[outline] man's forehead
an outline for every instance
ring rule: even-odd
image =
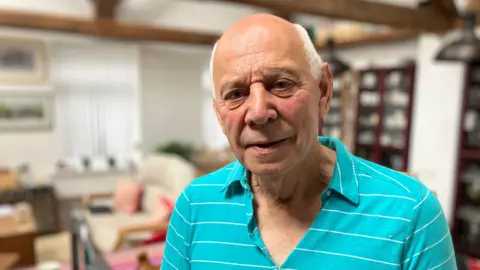
[[[280,34],[274,30],[260,26],[257,26],[249,28],[242,32],[238,32],[224,37],[225,39],[220,41],[215,58],[215,66],[220,69],[227,70],[243,68],[247,68],[251,65],[258,67],[267,64],[273,64],[273,62],[288,61],[302,61],[304,57],[303,43],[295,41],[294,37]],[[274,66],[269,67],[274,69]]]

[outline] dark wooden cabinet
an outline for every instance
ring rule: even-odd
[[[363,70],[359,72],[359,86],[357,98],[357,115],[354,152],[358,156],[393,169],[401,171],[407,171],[408,165],[412,112],[414,93],[415,67],[414,63],[408,63],[404,65],[392,68],[375,68]]]
[[[338,76],[334,76],[333,91],[328,114],[324,118],[320,120],[319,125],[318,135],[332,137],[343,141],[348,134],[345,133],[351,129],[348,114],[351,109],[351,93],[352,83],[354,79],[354,72],[348,72]]]
[[[41,235],[58,232],[60,226],[58,201],[56,193],[53,187],[49,186],[36,186],[32,187],[27,187],[23,188],[0,191],[0,204],[14,204],[20,202],[27,202],[32,206],[37,224],[37,234]]]
[[[458,152],[456,174],[456,190],[454,208],[454,218],[452,234],[456,248],[458,251],[473,257],[480,258],[480,63],[472,63],[467,69],[463,94],[462,110],[460,118],[459,131]]]

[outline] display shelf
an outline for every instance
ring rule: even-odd
[[[472,257],[480,258],[480,116],[480,63],[473,63],[468,66],[466,74],[459,128],[458,152],[456,174],[456,190],[454,208],[454,219],[452,233],[456,249]]]
[[[408,63],[402,66],[391,68],[373,68],[360,71],[357,103],[357,114],[355,144],[355,151],[356,155],[399,171],[407,171],[408,163],[412,108],[414,93],[414,83],[415,67],[413,63]]]
[[[333,91],[328,114],[320,121],[319,130],[318,134],[321,135],[336,138],[342,140],[345,134],[346,112],[348,109],[349,90],[350,84],[351,79],[349,74],[344,74],[344,75],[335,77],[333,85]]]

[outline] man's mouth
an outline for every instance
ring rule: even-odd
[[[261,143],[253,144],[252,144],[248,147],[254,147],[260,149],[270,149],[274,148],[278,146],[287,139],[283,139],[281,140],[270,142]]]

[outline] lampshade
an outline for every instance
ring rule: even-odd
[[[327,42],[326,47],[326,53],[322,56],[322,60],[328,63],[329,65],[330,70],[333,74],[334,75],[339,75],[349,70],[351,70],[350,69],[349,65],[344,62],[336,56],[335,52],[334,43],[333,39],[329,38]]]
[[[436,61],[452,61],[465,62],[467,63],[480,61],[480,40],[476,37],[475,33],[476,15],[473,13],[468,13],[465,18],[465,27],[462,32],[460,37],[453,41],[445,45],[439,52],[436,57]]]

